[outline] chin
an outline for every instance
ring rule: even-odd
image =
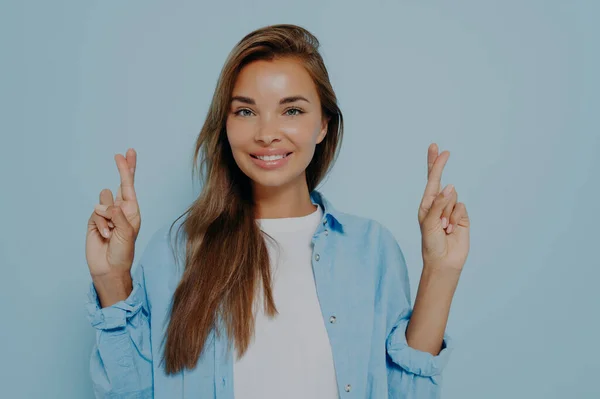
[[[251,169],[251,173],[246,173],[252,182],[252,184],[256,186],[274,188],[294,185],[300,181],[303,176],[302,172],[292,173],[289,170],[285,171],[257,171]]]
[[[250,177],[253,182],[253,184],[258,185],[264,187],[279,187],[287,185],[291,183],[291,179],[287,178],[283,176],[273,176],[269,177],[259,176],[254,176]]]

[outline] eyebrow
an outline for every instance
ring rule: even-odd
[[[296,96],[292,96],[281,99],[279,102],[280,105],[284,104],[291,103],[298,101],[304,101],[308,103],[311,103],[306,98],[300,95],[294,95]],[[256,103],[254,99],[248,97],[242,96],[233,96],[231,100],[232,102],[234,101],[238,101],[247,104],[251,105],[255,105]]]

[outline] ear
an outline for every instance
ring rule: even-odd
[[[328,128],[328,124],[330,119],[329,117],[324,117],[322,120],[322,122],[321,129],[317,138],[316,144],[318,144],[322,142],[325,137],[327,133]]]

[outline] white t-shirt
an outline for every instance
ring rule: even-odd
[[[272,319],[264,314],[262,284],[254,303],[256,315],[255,336],[244,356],[238,360],[234,358],[234,398],[239,399],[276,399],[339,398],[331,348],[317,296],[311,261],[312,253],[312,237],[324,213],[319,205],[317,210],[309,215],[301,217],[270,219],[257,219],[260,228],[276,240],[280,246],[273,245],[270,239],[266,239],[272,270],[274,300],[279,314]]]

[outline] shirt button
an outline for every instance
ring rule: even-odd
[[[336,322],[336,318],[335,316],[331,316],[329,320],[332,324]]]
[[[325,226],[327,224],[327,220],[324,220],[323,223]]]
[[[315,256],[315,260],[318,261],[319,261],[320,257],[319,254],[316,254]]]
[[[325,236],[328,236],[328,230],[324,230],[324,232]]]
[[[345,391],[348,392],[352,391],[351,390],[351,385],[349,384],[348,383],[345,387]]]

